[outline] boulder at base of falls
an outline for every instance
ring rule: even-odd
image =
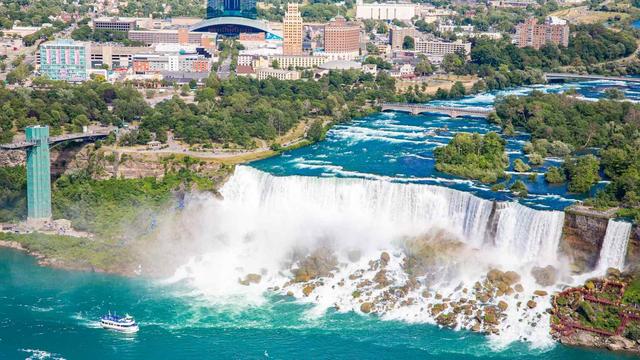
[[[547,296],[548,293],[546,291],[542,290],[535,290],[533,294],[536,296],[541,296],[539,297]]]
[[[315,286],[313,285],[308,285],[303,288],[303,292],[304,296],[308,296],[307,297],[312,293],[315,288]]]
[[[390,257],[389,253],[385,252],[382,252],[380,258],[381,265],[384,267],[385,266],[389,263],[390,259]]]
[[[381,270],[376,273],[376,274],[373,279],[373,281],[377,283],[379,288],[381,288],[385,287],[389,284],[389,280],[386,276],[386,272],[385,270]]]
[[[456,318],[456,314],[452,313],[447,313],[449,314],[440,314],[436,319],[436,321],[439,325],[448,327],[453,328],[457,327]]]
[[[373,305],[371,302],[365,302],[361,304],[360,308],[361,312],[365,313],[369,313],[372,311]]]
[[[497,269],[492,269],[487,272],[487,279],[492,282],[498,281],[503,277],[504,273],[501,271]]]
[[[504,312],[505,311],[506,311],[508,307],[508,303],[505,303],[507,302],[500,300],[502,301],[499,301],[498,305],[497,305],[500,310]]]
[[[247,286],[253,283],[253,284],[257,284],[260,283],[262,276],[259,274],[251,273],[246,275],[245,279],[239,281],[240,284]]]
[[[403,261],[402,267],[408,275],[419,277],[436,270],[442,266],[451,264],[465,258],[465,252],[469,251],[466,245],[454,235],[443,229],[432,229],[426,234],[413,238],[408,239],[403,243],[404,251],[406,255]]]
[[[329,250],[325,248],[321,248],[316,250],[299,262],[299,268],[292,270],[295,282],[306,282],[312,279],[329,276],[333,270],[337,267],[337,260],[334,254]]]
[[[531,309],[535,308],[537,305],[537,303],[535,301],[531,300],[530,299],[527,303],[527,307]]]
[[[532,268],[531,273],[535,280],[538,285],[545,286],[550,286],[555,284],[557,280],[557,269],[550,265],[543,268],[541,267],[536,267]]]

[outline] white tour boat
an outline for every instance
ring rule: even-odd
[[[139,328],[133,317],[127,314],[124,317],[109,313],[108,315],[102,316],[100,323],[103,328],[116,330],[122,332],[129,333],[133,333],[138,332]]]

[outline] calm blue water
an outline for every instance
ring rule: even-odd
[[[452,176],[436,171],[433,150],[437,147],[447,144],[457,132],[472,132],[485,133],[491,131],[500,131],[498,127],[481,118],[452,118],[433,114],[413,115],[402,113],[381,113],[353,121],[345,125],[334,127],[327,135],[327,139],[315,145],[286,153],[281,156],[255,162],[252,166],[279,176],[294,175],[356,177],[394,181],[440,185],[470,192],[487,199],[515,200],[508,191],[493,192],[490,185]],[[524,95],[534,90],[557,93],[576,88],[581,98],[596,101],[605,89],[614,87],[623,90],[630,101],[640,101],[640,84],[629,84],[622,82],[593,81],[576,83],[543,85],[472,96],[459,100],[431,102],[451,106],[478,108],[491,108],[497,96],[511,94]],[[516,173],[509,169],[508,173],[512,176],[507,185],[519,179],[526,183],[530,196],[517,201],[538,209],[562,209],[584,196],[568,193],[565,185],[549,185],[544,180],[544,174],[549,166],[560,166],[563,160],[550,158],[541,166],[532,168],[530,172],[522,174]],[[522,149],[529,137],[526,133],[511,137],[506,137],[508,154],[511,161],[520,158],[527,161]],[[605,186],[604,181],[599,187]]]
[[[206,358],[235,359],[578,359],[622,359],[626,357],[605,352],[556,346],[549,349],[531,349],[526,343],[515,343],[505,349],[494,349],[484,336],[466,332],[456,332],[432,326],[380,320],[370,316],[330,313],[318,318],[309,316],[309,307],[288,298],[272,296],[261,306],[242,306],[237,302],[215,303],[201,298],[183,286],[100,274],[71,272],[39,267],[32,258],[11,250],[0,250],[0,359],[183,359]],[[390,113],[371,116],[333,129],[325,142],[252,164],[257,168],[279,175],[339,176],[389,179],[393,181],[440,184],[475,193],[488,198],[509,199],[508,193],[493,193],[484,185],[447,176],[434,170],[432,152],[435,147],[446,143],[457,131],[487,132],[497,129],[482,119],[452,119],[433,115],[417,116]],[[532,196],[522,201],[537,207],[559,208],[575,200],[561,187],[547,187],[537,174],[536,181],[527,181]],[[97,326],[96,320],[109,310],[131,312],[142,325],[139,334],[125,335],[103,330]],[[634,101],[640,97],[640,88],[627,86],[623,83],[588,82],[574,85],[552,85],[537,88],[552,92],[562,91],[571,86],[578,86],[580,94],[586,98],[594,98],[606,87],[620,87]],[[489,106],[497,94],[486,94],[446,103],[458,106]],[[510,158],[522,157],[521,149],[527,135],[507,139]],[[445,127],[447,131],[434,137],[428,130]],[[558,160],[549,159],[537,173]],[[524,94],[532,89],[528,88],[508,92]]]
[[[33,259],[19,252],[2,249],[0,256],[0,359],[202,359],[506,359],[623,359],[627,357],[600,351],[591,351],[560,346],[544,350],[532,350],[521,342],[499,351],[493,350],[483,336],[466,332],[456,332],[427,325],[413,325],[350,314],[328,314],[321,318],[309,318],[305,312],[309,308],[282,297],[272,297],[264,306],[245,308],[229,305],[215,305],[187,295],[184,289],[102,274],[71,272],[38,267]],[[108,310],[131,311],[142,325],[138,334],[120,334],[98,328],[95,320]]]

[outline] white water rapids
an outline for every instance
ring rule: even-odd
[[[513,270],[521,274],[524,293],[503,300],[509,303],[507,318],[500,327],[501,335],[495,340],[504,344],[521,338],[540,346],[550,344],[548,316],[545,312],[548,296],[535,298],[540,305],[532,311],[520,304],[532,298],[532,291],[541,288],[529,274],[532,267],[552,265],[560,269],[567,268],[557,254],[564,218],[564,212],[535,210],[516,203],[495,203],[468,193],[436,186],[356,179],[293,176],[279,177],[245,166],[238,166],[234,174],[221,190],[223,200],[202,195],[189,198],[184,211],[184,230],[178,236],[207,244],[207,251],[193,258],[177,270],[170,282],[184,281],[199,295],[219,304],[240,303],[261,304],[268,288],[279,287],[283,295],[290,290],[298,300],[315,304],[309,315],[320,316],[329,308],[335,307],[342,311],[359,311],[361,305],[353,296],[357,284],[348,280],[350,273],[367,268],[370,260],[379,258],[382,250],[392,254],[388,267],[389,278],[401,285],[408,278],[402,269],[403,240],[425,234],[435,229],[443,229],[455,239],[464,243],[467,250],[456,255],[455,264],[429,279],[422,280],[422,287],[410,295],[418,299],[414,304],[386,312],[382,318],[434,323],[434,319],[424,308],[435,300],[419,297],[422,290],[439,292],[451,300],[469,297],[460,284],[470,287],[477,281],[481,281],[489,269]],[[339,264],[334,277],[325,279],[325,286],[318,287],[310,297],[302,296],[302,285],[295,284],[282,288],[292,277],[290,270],[303,255],[318,247],[327,247],[335,251]],[[246,287],[238,282],[249,273],[262,274],[262,282]],[[362,255],[357,259],[348,259],[356,249]],[[365,272],[363,278],[372,278],[374,274]]]

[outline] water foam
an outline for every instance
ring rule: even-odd
[[[309,316],[321,316],[328,308],[337,306],[342,311],[359,311],[359,304],[352,295],[357,288],[357,282],[346,280],[352,272],[367,267],[368,261],[379,257],[382,250],[393,254],[388,276],[400,285],[408,278],[403,268],[403,239],[417,237],[435,229],[444,229],[453,238],[461,240],[467,249],[450,269],[432,276],[447,276],[429,282],[429,288],[453,299],[467,297],[458,284],[480,282],[487,270],[493,267],[520,271],[526,289],[533,290],[535,286],[527,275],[532,266],[554,264],[563,221],[563,212],[534,210],[517,203],[495,203],[464,192],[437,186],[353,178],[324,178],[297,176],[277,177],[250,167],[238,166],[234,174],[221,190],[223,200],[203,195],[194,195],[188,198],[183,213],[186,221],[185,230],[176,236],[207,244],[207,250],[192,258],[177,270],[169,282],[185,282],[194,290],[193,294],[221,304],[264,304],[266,289],[283,286],[291,277],[290,270],[299,258],[315,248],[328,247],[334,250],[340,261],[334,277],[323,280],[325,286],[317,287],[313,297],[303,297],[301,284],[289,287],[297,297],[314,304]],[[510,341],[525,337],[540,344],[548,340],[543,305],[536,311],[517,310],[513,300],[514,316],[504,326],[504,338]],[[435,319],[420,308],[434,301],[420,298],[418,288],[412,296],[419,299],[415,304],[389,310],[382,317],[432,323]],[[249,273],[261,274],[260,284],[245,286],[238,282]],[[537,329],[526,325],[532,316],[541,317]],[[347,254],[355,250],[362,254],[359,261],[348,260]],[[366,272],[363,276],[372,278],[376,273]]]

